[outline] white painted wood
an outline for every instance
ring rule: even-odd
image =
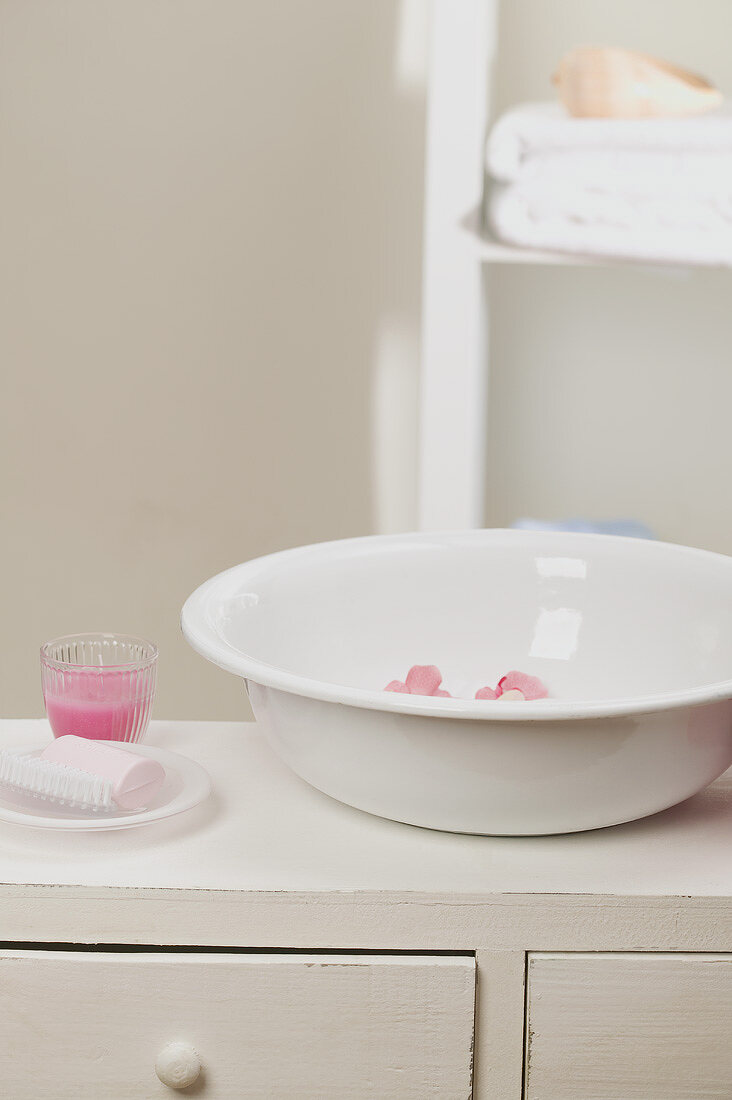
[[[265,892],[33,886],[4,886],[0,886],[0,923],[3,939],[17,943],[141,944],[207,946],[358,949],[515,951],[520,950],[623,950],[630,947],[646,950],[732,951],[732,902],[728,899],[675,899],[524,895],[431,895],[408,892]]]
[[[138,1100],[175,1095],[158,1078],[154,1068],[160,1051],[173,1041],[189,1043],[201,1058],[202,1072],[194,1094],[217,1100],[261,1098],[419,1100],[434,1097],[466,1100],[470,1097],[475,972],[470,958],[189,954],[138,954],[4,951],[0,953],[0,1071],[3,1095],[13,1100]]]
[[[126,833],[57,836],[13,826],[3,826],[0,847],[0,937],[7,943],[141,944],[222,948],[339,950],[476,951],[479,966],[475,1094],[478,1100],[520,1100],[523,1045],[523,961],[526,952],[628,951],[732,952],[732,869],[728,843],[732,832],[732,772],[687,804],[642,822],[570,837],[502,839],[441,834],[377,819],[334,802],[301,782],[280,763],[251,725],[240,723],[154,723],[149,740],[197,759],[210,771],[216,795],[209,804],[178,819]],[[39,746],[51,736],[45,721],[0,722],[0,745]],[[163,1039],[188,1041],[207,1063],[196,1036],[167,1034]],[[149,1057],[150,1073],[164,1044]]]
[[[427,122],[419,462],[418,515],[421,530],[483,526],[485,485],[485,439],[487,408],[487,312],[483,298],[481,260],[457,227],[465,211],[481,203],[484,177],[483,155],[488,113],[488,80],[496,33],[496,0],[433,0]]]
[[[524,987],[526,957],[524,951],[488,952],[483,950],[477,954],[478,977],[476,1013],[474,1100],[523,1100],[523,1041],[525,1002]]]
[[[527,1053],[527,1100],[677,1100],[727,1100],[732,1094],[732,955],[534,955],[529,959]]]

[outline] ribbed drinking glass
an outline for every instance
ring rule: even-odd
[[[139,638],[122,634],[91,633],[59,637],[41,647],[41,670],[43,694],[49,722],[55,737],[71,734],[92,739],[137,742],[141,740],[148,726],[155,694],[158,650],[154,644]]]

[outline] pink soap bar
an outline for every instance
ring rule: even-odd
[[[165,771],[158,761],[132,753],[109,743],[71,735],[65,735],[55,739],[41,754],[42,759],[55,763],[83,770],[111,783],[113,799],[120,809],[131,810],[146,807],[161,787],[165,776]]]

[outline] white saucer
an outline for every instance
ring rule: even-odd
[[[203,767],[189,758],[150,745],[124,744],[124,750],[155,759],[164,767],[166,775],[163,785],[148,808],[131,812],[122,810],[83,814],[76,808],[65,807],[0,785],[0,821],[38,828],[85,831],[100,831],[130,828],[147,824],[167,818],[193,808],[207,798],[211,788],[210,777]],[[17,749],[18,754],[30,753],[28,749]]]

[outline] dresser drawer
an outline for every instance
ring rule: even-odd
[[[537,954],[529,956],[527,998],[526,1100],[690,1100],[732,1097],[732,955],[630,954]]]
[[[136,1100],[182,1095],[157,1079],[156,1060],[165,1076],[197,1056],[202,1066],[199,1079],[184,1095],[241,1100],[248,1098],[399,1098],[461,1100],[470,1096],[475,982],[474,959],[461,957],[242,954],[0,951],[0,1076],[2,1095],[15,1100]],[[191,1049],[175,1052],[166,1069],[159,1057],[173,1043],[185,1043]]]

